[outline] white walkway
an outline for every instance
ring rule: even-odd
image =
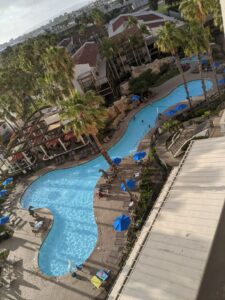
[[[131,300],[177,300],[192,300],[196,299],[213,240],[224,203],[225,193],[225,137],[212,139],[195,141],[189,148],[184,158],[179,167],[178,173],[171,187],[169,192],[166,196],[165,201],[153,224],[150,225],[148,220],[146,226],[152,227],[137,260],[125,283],[124,276],[129,267],[129,260],[110,295],[108,299]],[[137,247],[140,242],[138,239],[134,252],[130,256],[137,254]],[[157,202],[153,211],[154,215],[159,203]],[[142,230],[147,233],[147,227]],[[152,219],[152,213],[149,218]]]

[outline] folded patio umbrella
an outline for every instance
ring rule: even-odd
[[[112,159],[114,165],[118,166],[121,162],[122,159],[119,157],[115,157],[117,158]]]
[[[185,104],[180,104],[176,106],[175,109],[175,110],[179,111],[184,109],[188,106]]]
[[[167,111],[165,114],[168,116],[172,116],[178,111],[174,110],[169,110],[171,111]]]
[[[138,95],[133,95],[131,98],[132,101],[136,101],[140,100],[140,96]]]
[[[134,190],[136,186],[135,184],[135,180],[131,179],[127,179],[129,180],[126,180],[126,184],[129,190]],[[121,183],[121,190],[126,192],[126,187],[124,183]]]
[[[201,62],[203,65],[207,64],[208,63],[206,59],[202,59]]]
[[[11,183],[12,181],[13,183],[13,178],[11,177],[9,178],[7,178],[2,184],[5,186]]]
[[[0,190],[0,197],[4,197],[7,193],[7,190],[3,189],[4,190]]]
[[[139,160],[144,158],[146,156],[146,152],[144,151],[140,151],[142,152],[138,152],[133,155],[133,159],[136,161],[140,161]]]
[[[130,217],[125,215],[122,215],[118,217],[114,220],[113,224],[113,228],[116,229],[114,230],[120,232],[128,229],[129,226],[131,222]]]
[[[217,67],[221,65],[221,63],[217,61],[216,60],[213,64],[213,67]]]

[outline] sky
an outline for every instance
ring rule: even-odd
[[[48,20],[55,17],[63,12],[68,11],[68,12],[81,7],[89,2],[88,0],[0,0],[0,44],[8,41],[12,38],[15,38],[23,34],[28,32],[37,27],[48,22]]]

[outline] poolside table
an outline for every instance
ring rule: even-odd
[[[96,275],[100,280],[105,281],[108,279],[109,275],[103,270],[99,270],[96,274]]]

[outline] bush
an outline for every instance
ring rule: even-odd
[[[149,88],[158,78],[160,76],[154,73],[149,69],[141,74],[139,77],[130,79],[129,82],[129,89],[131,93],[136,94],[138,94],[137,93],[142,95],[143,93],[148,91]]]
[[[164,63],[164,64],[160,66],[160,75],[164,74],[165,73],[169,70],[170,65],[166,63]]]
[[[5,261],[6,260],[8,256],[10,251],[7,249],[1,249],[0,252],[0,261]]]

